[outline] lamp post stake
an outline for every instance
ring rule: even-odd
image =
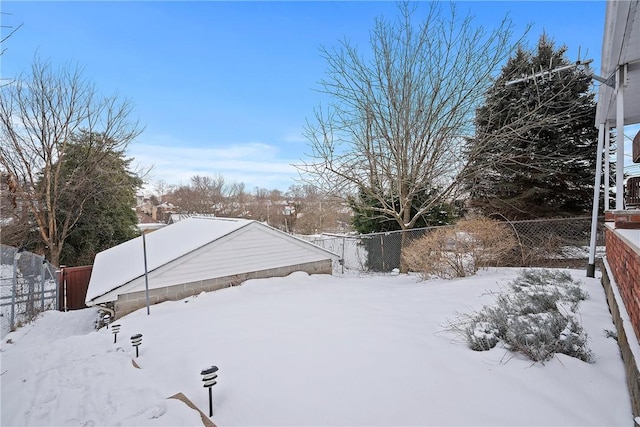
[[[143,248],[144,262],[145,284],[145,291],[146,301],[147,315],[150,315],[149,292],[148,279],[147,254],[146,247],[146,242],[145,233],[143,229],[142,232]]]

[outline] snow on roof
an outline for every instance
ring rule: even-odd
[[[146,234],[147,270],[151,271],[251,223],[253,220],[224,218],[202,217],[191,217],[160,229],[152,233]],[[133,280],[144,275],[144,262],[143,237],[138,237],[101,252],[96,255],[87,293],[85,300],[89,301]]]
[[[170,217],[169,218],[168,223],[171,224],[188,218],[195,217],[208,218],[212,218],[216,217],[216,215],[211,213],[199,213],[195,214],[181,213],[173,213],[168,216]]]

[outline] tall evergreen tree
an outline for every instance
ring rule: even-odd
[[[142,181],[130,168],[131,159],[126,158],[123,151],[106,149],[101,153],[95,153],[97,148],[91,143],[103,136],[82,133],[73,138],[73,142],[67,145],[64,153],[61,173],[64,179],[71,184],[69,188],[73,189],[60,197],[59,206],[60,222],[64,218],[66,209],[82,209],[77,220],[71,227],[60,257],[61,264],[72,265],[83,265],[92,264],[96,253],[136,237],[139,233],[136,227],[137,217],[134,210],[136,190],[142,185]],[[96,158],[96,162],[87,162],[89,157]],[[76,203],[78,199],[85,201],[81,206]]]
[[[487,214],[499,214],[510,219],[526,219],[578,215],[589,212],[592,202],[597,134],[597,130],[594,126],[595,110],[594,94],[590,90],[590,77],[579,67],[569,68],[507,85],[510,81],[542,71],[552,70],[571,64],[566,57],[566,47],[555,48],[553,41],[542,34],[534,52],[519,47],[503,68],[501,73],[487,93],[484,105],[476,110],[476,135],[468,141],[468,153],[470,160],[470,168],[476,170],[465,183],[472,205]]]

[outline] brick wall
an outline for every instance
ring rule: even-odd
[[[627,312],[633,325],[636,337],[640,337],[640,253],[635,249],[611,228],[606,228],[605,235],[607,260],[617,284]]]
[[[630,394],[633,414],[635,418],[640,416],[640,374],[638,363],[640,359],[640,348],[639,344],[640,330],[640,245],[628,239],[640,232],[640,216],[638,211],[615,211],[606,214],[605,236],[606,248],[606,256],[604,260],[602,282],[614,323],[616,327],[617,338],[625,368],[628,388]],[[639,423],[635,422],[634,426],[639,427]]]
[[[149,300],[150,306],[164,301],[173,301],[183,299],[189,296],[196,295],[202,292],[209,292],[232,286],[236,286],[247,280],[272,277],[283,277],[295,271],[302,271],[312,274],[332,274],[332,260],[319,261],[265,270],[187,283],[149,290]],[[146,299],[145,290],[121,295],[115,303],[115,316],[119,318],[138,309],[146,306]]]
[[[629,393],[631,398],[632,412],[635,418],[640,416],[640,372],[638,368],[637,358],[633,348],[638,348],[636,334],[630,324],[630,320],[624,310],[622,298],[616,283],[612,281],[613,277],[612,271],[607,259],[605,258],[602,278],[602,282],[614,324],[616,328],[617,339],[624,365]],[[638,423],[633,424],[638,427]]]

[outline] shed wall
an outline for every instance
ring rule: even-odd
[[[204,292],[213,291],[232,286],[236,286],[247,280],[272,277],[283,277],[296,271],[302,271],[312,274],[332,274],[332,260],[322,260],[306,263],[286,266],[219,277],[210,279],[185,282],[177,285],[168,286],[149,290],[149,299],[151,305],[166,301],[175,301]],[[138,309],[146,306],[146,298],[145,291],[137,291],[132,293],[120,294],[115,304],[116,319]]]
[[[154,288],[161,288],[187,282],[195,282],[200,280],[265,270],[320,261],[328,258],[327,254],[316,252],[301,244],[291,239],[269,233],[261,227],[253,227],[249,226],[239,230],[191,254],[186,255],[180,259],[154,272],[152,280]]]

